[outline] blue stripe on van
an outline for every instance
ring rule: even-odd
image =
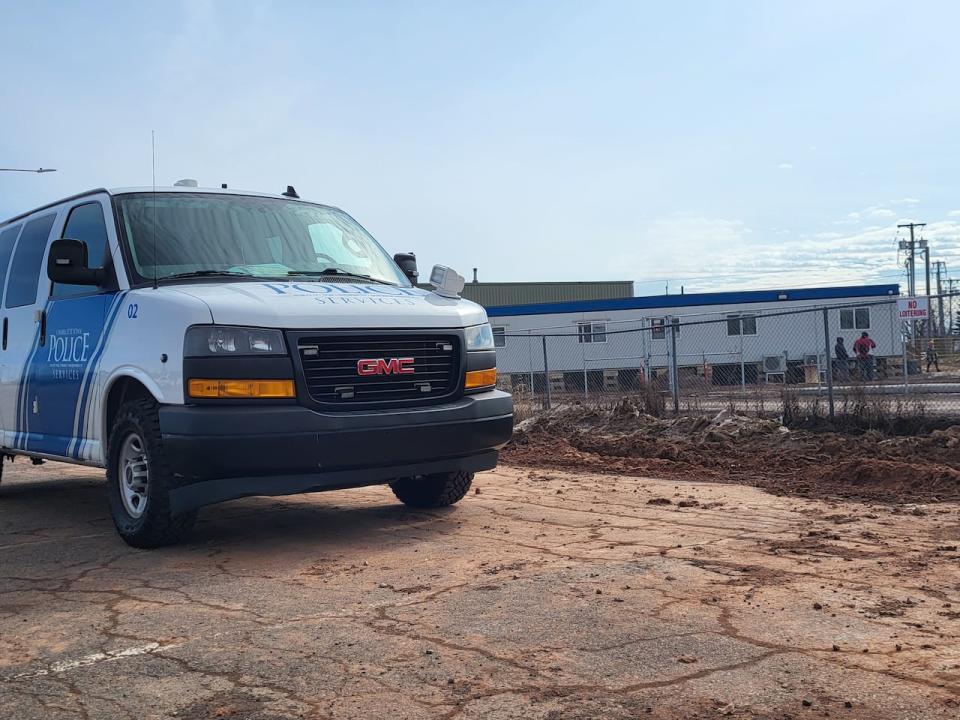
[[[86,415],[100,360],[106,348],[112,329],[128,291],[120,291],[115,295],[104,322],[104,326],[99,345],[90,361],[79,401],[79,410],[77,424],[74,428],[74,436],[72,457],[80,460],[82,453],[85,442]]]

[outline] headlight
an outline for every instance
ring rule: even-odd
[[[188,329],[185,338],[184,353],[186,357],[260,355],[286,355],[287,351],[283,336],[279,330],[222,326],[214,325],[210,326],[195,326]]]
[[[480,325],[472,326],[465,329],[466,350],[470,351],[495,350],[494,339],[492,329],[489,323]]]

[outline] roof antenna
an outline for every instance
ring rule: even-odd
[[[156,213],[156,188],[155,165],[155,131],[151,129],[152,176],[152,200],[153,220],[152,224],[153,256],[154,273],[153,282],[153,289],[158,289],[157,262],[157,236]]]
[[[285,192],[282,193],[282,195],[287,197],[296,199],[300,199],[300,197],[297,193],[295,189],[292,185],[288,185]]]

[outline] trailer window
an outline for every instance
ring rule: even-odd
[[[870,329],[870,311],[869,307],[861,307],[859,308],[846,308],[840,310],[840,325],[841,329],[851,330],[854,329],[863,330]]]
[[[757,329],[756,316],[751,314],[732,314],[727,316],[727,336],[757,335]]]
[[[578,324],[578,343],[606,343],[606,324],[603,322],[583,322]]]

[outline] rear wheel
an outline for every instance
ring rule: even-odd
[[[175,543],[187,533],[195,521],[196,512],[174,515],[170,508],[169,493],[176,485],[165,456],[155,402],[148,400],[135,400],[122,406],[111,431],[108,446],[107,485],[108,499],[115,526],[121,537],[131,546],[141,548],[153,548]]]
[[[393,482],[390,486],[395,495],[407,506],[419,508],[432,508],[453,505],[463,498],[468,492],[474,477],[473,473],[462,471],[454,472],[401,478]]]

